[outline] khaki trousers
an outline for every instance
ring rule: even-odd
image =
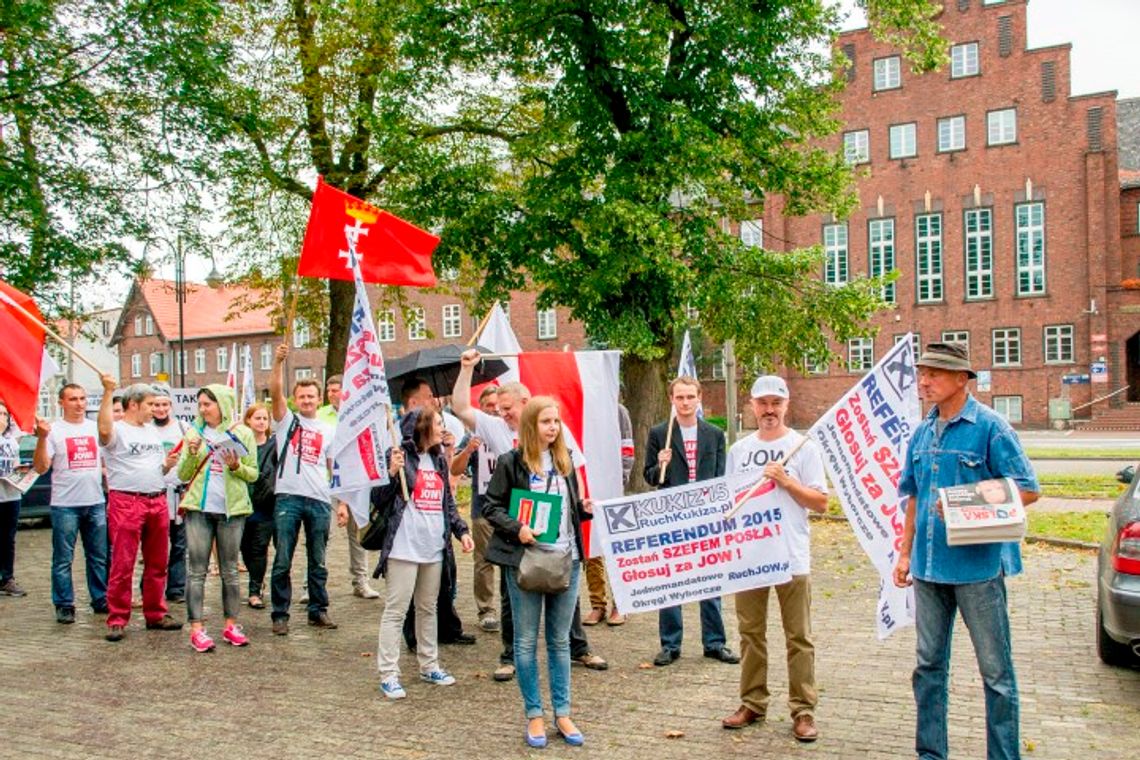
[[[493,528],[487,520],[481,517],[473,519],[472,534],[475,546],[473,555],[474,567],[473,581],[474,589],[474,596],[480,620],[488,616],[496,617],[496,609],[494,604],[495,582],[495,567],[485,559],[485,551],[493,533]]]
[[[798,575],[786,583],[775,586],[786,642],[789,690],[788,704],[793,718],[803,713],[813,714],[818,701],[814,671],[814,647],[811,640],[810,608],[811,604],[810,575]],[[766,714],[770,698],[767,682],[768,658],[766,635],[768,613],[769,587],[736,593],[736,609],[741,639],[741,703],[757,713]]]
[[[600,610],[604,613],[608,611],[607,600],[607,579],[604,558],[599,556],[585,560],[586,579],[591,608]]]

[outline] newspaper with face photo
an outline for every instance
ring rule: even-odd
[[[939,489],[939,496],[947,531],[947,543],[952,546],[1007,541],[1019,541],[1025,534],[1026,514],[1016,482],[1009,478],[981,481]]]

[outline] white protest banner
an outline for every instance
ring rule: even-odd
[[[880,575],[880,596],[877,613],[877,636],[883,640],[897,629],[914,623],[912,596],[908,589],[896,588],[891,578],[902,542],[905,499],[899,497],[898,491],[907,445],[922,416],[917,393],[917,376],[910,334],[897,342],[882,360],[813,425],[808,434],[820,448],[827,471],[847,517],[862,547]]]
[[[382,355],[366,291],[356,257],[351,255],[356,285],[356,297],[350,328],[335,436],[330,450],[334,463],[330,493],[347,504],[358,527],[368,525],[370,492],[373,486],[387,484],[386,452],[389,447],[388,422],[391,403]]]
[[[749,498],[740,511],[729,518],[724,518],[758,481],[760,472],[736,474],[648,493],[596,502],[592,523],[601,547],[617,608],[623,613],[643,612],[789,581],[789,553],[784,534],[784,515],[770,492]]]

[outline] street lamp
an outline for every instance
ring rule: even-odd
[[[185,388],[185,366],[186,362],[184,328],[184,306],[186,299],[185,258],[182,246],[182,237],[180,233],[176,239],[175,254],[175,288],[178,307],[178,350],[175,355],[178,369],[179,387]],[[207,285],[214,290],[221,287],[224,281],[222,276],[218,270],[212,253],[209,254],[211,262],[211,270],[206,279]]]

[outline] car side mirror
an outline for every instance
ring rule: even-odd
[[[1133,480],[1135,476],[1135,466],[1129,465],[1116,473],[1116,479],[1121,483],[1126,484],[1130,484]]]

